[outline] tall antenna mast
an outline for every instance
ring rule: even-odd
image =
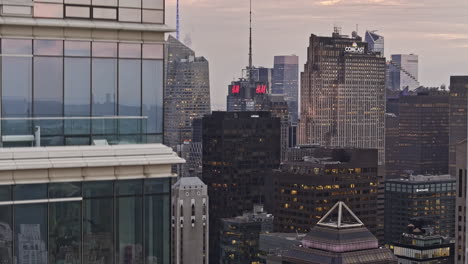
[[[253,78],[253,71],[252,52],[252,0],[250,0],[250,11],[249,16],[250,14],[249,29],[249,80],[251,81]]]
[[[177,0],[176,9],[176,36],[177,40],[179,40],[180,34],[180,27],[179,10],[179,0]]]

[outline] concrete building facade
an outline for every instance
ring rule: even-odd
[[[304,70],[301,75],[301,118],[299,144],[318,144],[328,147],[379,149],[379,164],[383,165],[384,161],[385,89],[385,59],[369,51],[367,43],[362,42],[362,38],[356,35],[351,38],[341,36],[337,29],[331,37],[320,37],[312,34],[309,41],[308,55]]]
[[[172,264],[180,264],[184,263],[197,264],[208,264],[208,255],[209,251],[208,244],[208,230],[209,232],[208,219],[209,215],[208,210],[209,206],[208,202],[207,186],[197,177],[181,177],[172,187]]]

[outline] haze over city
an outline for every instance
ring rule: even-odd
[[[365,30],[376,30],[385,37],[385,55],[388,59],[390,55],[399,53],[408,54],[413,53],[419,55],[419,80],[423,86],[433,86],[448,85],[450,75],[462,75],[468,72],[468,33],[467,14],[468,2],[463,0],[438,1],[433,0],[253,0],[253,49],[255,66],[272,67],[274,55],[299,55],[300,72],[305,62],[308,39],[311,33],[323,36],[330,36],[334,25],[342,27],[342,34],[351,34],[358,23],[359,33],[363,37]],[[186,40],[189,34],[192,43],[191,47],[197,52],[197,56],[205,56],[210,62],[211,96],[214,109],[224,108],[226,103],[227,85],[241,75],[240,69],[248,64],[248,16],[249,0],[180,0],[181,40]],[[167,0],[166,24],[175,28],[175,10],[176,0]]]

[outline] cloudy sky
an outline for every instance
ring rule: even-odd
[[[385,48],[386,56],[397,53],[413,53],[419,55],[419,78],[422,85],[429,86],[438,86],[442,84],[448,84],[450,75],[468,75],[468,1],[464,0],[253,0],[254,66],[272,67],[273,56],[295,54],[299,56],[301,72],[306,58],[306,51],[310,34],[329,36],[334,25],[342,26],[342,34],[350,34],[358,23],[360,36],[366,29],[376,30],[385,37]],[[248,64],[248,16],[249,0],[180,0],[181,12],[181,40],[186,39],[189,35],[192,45],[198,56],[204,56],[210,61],[211,95],[213,107],[221,110],[225,105],[228,84],[235,78],[240,77],[241,69]],[[176,0],[166,0],[166,23],[175,28],[175,10]]]

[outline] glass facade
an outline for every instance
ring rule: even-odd
[[[106,139],[111,142],[150,143],[161,142],[162,134],[163,108],[163,45],[156,43],[126,43],[36,39],[1,39],[1,86],[1,107],[2,121],[1,132],[2,136],[19,135],[32,135],[36,125],[41,127],[42,145],[86,145],[95,139]]]
[[[169,200],[170,194],[170,178],[138,180],[58,183],[4,186],[0,186],[0,263],[5,264],[114,264],[169,264],[170,256],[170,222]]]
[[[164,0],[72,0],[31,0],[27,1],[21,1],[18,3],[0,3],[2,16],[17,16],[41,18],[72,19],[86,19],[125,22],[159,24],[164,23]]]

